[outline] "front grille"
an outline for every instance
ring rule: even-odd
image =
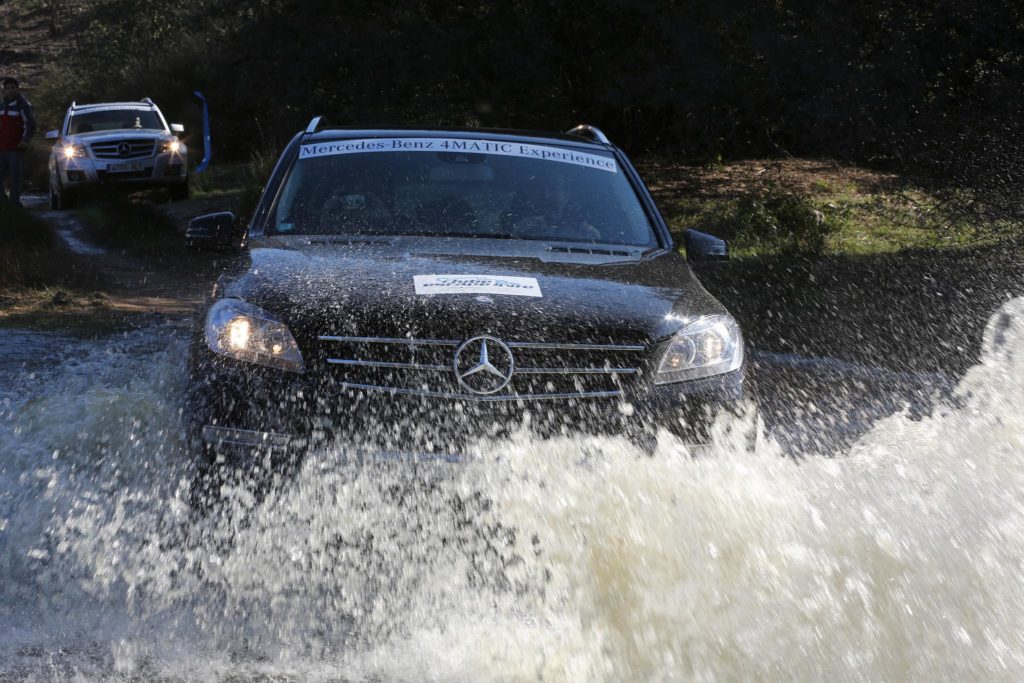
[[[99,159],[113,159],[117,160],[149,157],[154,154],[156,141],[152,139],[127,139],[95,143],[90,146],[94,156]],[[121,145],[125,146],[123,151]]]
[[[612,398],[622,396],[626,384],[639,376],[645,346],[641,344],[562,343],[526,341],[504,341],[514,357],[514,368],[507,386],[491,394],[472,393],[459,383],[454,368],[455,353],[464,341],[455,340],[388,338],[323,335],[318,337],[320,344],[320,362],[347,388],[375,392],[436,398],[494,402],[505,401]]]

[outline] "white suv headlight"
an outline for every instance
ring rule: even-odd
[[[304,372],[303,358],[289,329],[275,317],[262,309],[237,299],[226,298],[216,301],[207,313],[204,329],[206,342],[209,348],[216,353],[245,361],[296,372]]]
[[[731,317],[723,315],[713,315],[699,318],[687,323],[671,340],[660,363],[655,379],[655,385],[697,379],[725,373],[739,369],[743,363],[744,351],[742,335],[738,326]]]
[[[64,158],[69,160],[73,158],[83,158],[87,156],[86,148],[82,145],[72,144],[65,144],[62,149],[62,153]]]

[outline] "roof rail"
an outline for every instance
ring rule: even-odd
[[[581,124],[565,132],[568,134],[584,137],[588,137],[598,142],[606,144],[611,144],[611,143],[607,136],[597,127],[585,124]]]
[[[70,109],[75,109],[77,105],[75,101],[72,101],[71,106],[70,104]]]
[[[305,134],[312,134],[318,131],[320,128],[326,121],[324,116],[314,116],[310,121],[305,130]]]
[[[151,98],[149,97],[145,97],[140,100],[143,102],[155,106]]]

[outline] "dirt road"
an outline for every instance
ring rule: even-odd
[[[170,243],[180,245],[154,257],[144,258],[121,250],[105,248],[90,237],[80,211],[50,211],[46,196],[30,195],[24,198],[26,206],[49,224],[58,238],[55,258],[67,262],[70,273],[67,283],[59,286],[3,292],[3,304],[0,308],[0,322],[5,327],[37,329],[96,335],[150,324],[155,321],[186,322],[210,289],[216,278],[218,263],[214,256],[192,254],[185,249],[184,232],[190,218],[230,205],[231,200],[201,198],[157,207],[171,219],[181,239],[171,238]]]

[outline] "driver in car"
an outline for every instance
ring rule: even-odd
[[[588,219],[582,205],[570,200],[569,182],[566,176],[557,174],[552,177],[535,184],[526,192],[517,196],[505,217],[506,227],[520,236],[534,238],[557,238],[569,234],[587,239],[600,240],[602,236],[600,232]]]
[[[320,231],[326,234],[339,233],[349,231],[379,231],[388,225],[392,216],[384,201],[373,194],[356,187],[342,187],[333,191],[324,204],[320,216]]]

